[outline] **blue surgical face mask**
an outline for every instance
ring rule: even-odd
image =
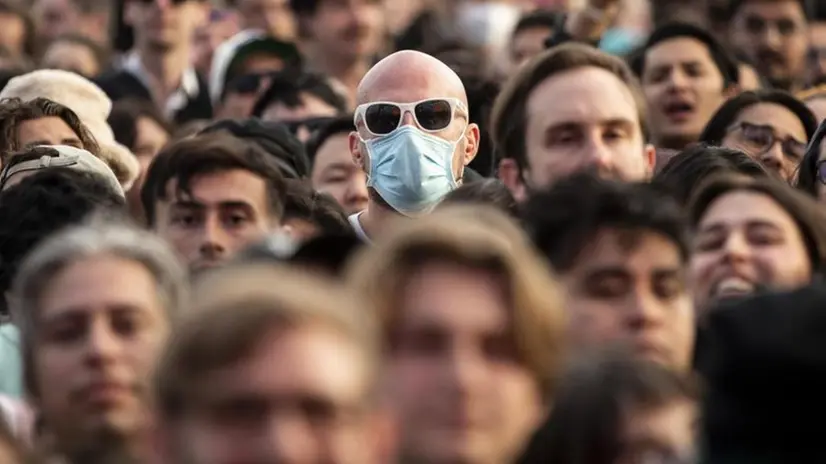
[[[410,216],[414,216],[431,211],[445,195],[458,186],[452,168],[453,157],[458,140],[453,142],[428,134],[411,125],[405,125],[386,136],[370,140],[365,142],[370,159],[370,169],[367,186],[374,188],[385,201],[398,212]]]

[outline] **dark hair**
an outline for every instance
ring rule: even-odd
[[[133,151],[137,148],[135,145],[137,141],[137,123],[140,118],[147,118],[151,120],[164,130],[170,137],[172,133],[172,128],[156,105],[148,101],[137,99],[125,99],[117,101],[113,104],[112,110],[107,120],[114,133],[115,138],[117,142],[129,148]]]
[[[614,228],[631,232],[646,231],[655,232],[668,238],[678,249],[683,260],[687,260],[689,255],[689,240],[687,224],[676,201],[655,186],[645,183],[626,183],[602,179],[590,174],[578,174],[558,182],[548,190],[533,195],[524,205],[523,214],[526,228],[540,252],[548,259],[554,268],[563,273],[574,267],[581,254],[592,245],[593,240],[603,229]]]
[[[296,16],[311,16],[315,14],[321,2],[325,0],[290,0],[289,4],[292,11]]]
[[[758,178],[724,174],[711,179],[700,187],[689,203],[688,213],[691,226],[696,229],[706,212],[716,200],[730,193],[741,191],[757,193],[770,198],[792,217],[801,233],[813,271],[819,274],[824,271],[823,265],[826,261],[826,214],[819,203],[809,196],[805,195],[786,184],[770,177]]]
[[[717,39],[708,32],[700,27],[689,23],[673,22],[658,27],[649,37],[642,49],[630,63],[632,69],[640,79],[645,73],[647,52],[664,42],[674,39],[689,38],[699,41],[706,47],[711,57],[723,78],[723,89],[739,84],[739,69],[737,63]]]
[[[497,161],[493,142],[490,137],[491,115],[495,101],[500,91],[500,87],[498,83],[483,78],[462,76],[462,80],[467,94],[468,102],[469,122],[477,124],[480,130],[480,137],[477,155],[469,165],[469,167],[485,177],[494,177]]]
[[[197,136],[171,143],[158,154],[147,171],[145,182],[141,191],[141,201],[146,214],[147,221],[150,226],[155,224],[156,217],[155,210],[157,201],[167,199],[169,181],[176,180],[176,195],[181,193],[190,194],[190,186],[193,179],[199,176],[237,169],[245,170],[261,178],[266,182],[270,213],[274,216],[280,218],[284,211],[285,181],[278,166],[272,158],[256,145],[227,134],[218,133]]]
[[[574,363],[563,378],[559,389],[554,396],[554,405],[549,416],[534,434],[517,464],[574,464],[615,463],[620,458],[623,447],[623,432],[628,416],[638,408],[646,409],[666,406],[675,401],[696,401],[698,397],[697,387],[693,379],[682,376],[657,363],[638,359],[626,354],[611,353],[594,359],[589,356]]]
[[[807,141],[812,138],[817,128],[817,119],[808,107],[789,93],[783,91],[770,89],[744,92],[728,100],[716,111],[707,124],[700,136],[699,142],[711,145],[719,145],[726,136],[731,126],[742,112],[746,109],[757,104],[770,103],[784,107],[796,115],[801,122],[807,135]]]
[[[57,37],[51,41],[44,51],[44,55],[48,48],[57,43],[63,42],[88,48],[91,52],[97,63],[100,72],[105,71],[110,62],[110,56],[108,51],[98,43],[88,37],[79,34],[69,33]],[[91,78],[96,76],[85,76]]]
[[[540,9],[524,14],[519,20],[514,28],[512,35],[516,35],[525,30],[536,28],[543,28],[554,29],[559,25],[560,15],[556,12]]]
[[[92,213],[98,211],[125,215],[125,200],[121,193],[117,192],[100,175],[64,168],[50,168],[35,173],[0,193],[0,217],[4,218],[0,225],[0,295],[9,289],[18,267],[24,257],[44,239],[64,227],[80,223]]]
[[[269,106],[279,103],[289,108],[294,108],[302,105],[302,95],[307,94],[317,98],[334,108],[340,113],[345,113],[347,109],[347,104],[344,98],[335,91],[325,76],[313,73],[299,73],[289,71],[273,74],[270,86],[260,97],[255,104],[251,114],[256,117],[261,117]]]
[[[353,232],[346,214],[338,203],[331,196],[317,192],[305,181],[289,180],[287,184],[285,207],[282,222],[294,219],[300,219],[311,223],[317,227],[322,235],[341,235]]]
[[[818,170],[817,166],[820,159],[821,149],[822,142],[826,136],[826,121],[822,121],[815,134],[811,138],[806,153],[799,166],[796,188],[815,197],[818,197],[818,186],[821,182],[818,177]]]
[[[30,58],[34,56],[36,52],[36,30],[34,21],[27,11],[23,8],[21,3],[13,0],[0,0],[0,13],[7,14],[17,17],[23,24],[23,37],[22,50],[25,55]]]
[[[702,144],[694,144],[672,157],[660,171],[653,177],[652,182],[673,193],[678,202],[683,206],[687,205],[692,195],[702,183],[711,175],[724,172],[738,173],[754,177],[760,177],[768,175],[764,167],[759,163],[741,151],[722,147],[709,146]]]
[[[535,88],[548,79],[556,75],[578,69],[593,67],[608,71],[626,84],[633,96],[638,109],[639,119],[643,134],[647,139],[648,135],[645,100],[636,77],[627,65],[619,58],[607,54],[587,45],[571,43],[566,43],[546,51],[521,68],[505,85],[494,104],[491,119],[491,134],[499,156],[513,158],[521,169],[527,168],[525,140],[527,121],[526,104]]]
[[[306,152],[311,164],[314,165],[316,156],[321,147],[325,144],[328,139],[334,136],[342,134],[348,134],[353,131],[355,131],[355,127],[352,116],[348,115],[333,119],[315,132],[307,143],[307,147]]]
[[[21,149],[18,136],[18,128],[22,122],[49,117],[59,117],[72,129],[81,141],[84,149],[95,155],[99,154],[100,149],[97,142],[89,130],[80,120],[76,113],[66,106],[45,98],[37,98],[25,102],[17,97],[0,100],[0,142],[0,158],[4,158],[7,154]]]
[[[493,206],[513,218],[519,219],[519,205],[507,187],[500,181],[496,179],[486,179],[484,180],[466,183],[446,195],[440,204],[447,206],[455,204],[484,204]]]

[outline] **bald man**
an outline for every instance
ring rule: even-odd
[[[350,217],[350,222],[360,237],[366,241],[380,233],[387,221],[399,215],[414,218],[430,212],[444,196],[462,183],[465,169],[477,154],[480,134],[478,126],[469,122],[467,96],[460,78],[445,64],[429,55],[414,51],[401,51],[388,56],[370,69],[359,84],[355,117],[356,130],[350,136],[350,149],[355,161],[368,174],[368,208]]]

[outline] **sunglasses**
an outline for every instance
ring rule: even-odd
[[[389,134],[401,126],[405,113],[412,114],[417,126],[427,132],[436,132],[446,129],[452,122],[457,109],[462,110],[466,115],[467,109],[464,103],[455,98],[434,98],[411,103],[379,102],[368,103],[358,106],[355,112],[354,122],[358,128],[359,121],[364,121],[364,126],[369,133],[375,136],[383,136]]]
[[[305,119],[282,122],[293,135],[296,135],[302,127],[307,129],[311,134],[324,127],[337,118],[331,117],[314,117]]]
[[[806,152],[807,144],[790,137],[782,139],[777,136],[771,126],[763,125],[757,125],[745,122],[741,122],[730,128],[728,132],[739,131],[743,140],[750,145],[760,154],[767,153],[775,144],[780,143],[783,153],[787,156],[793,159],[802,159]]]

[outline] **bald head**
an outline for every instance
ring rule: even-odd
[[[379,62],[369,70],[360,83],[357,94],[357,104],[361,104],[376,101],[411,102],[430,98],[449,97],[457,98],[467,105],[467,96],[461,80],[455,72],[442,62],[431,56],[417,51],[405,50],[390,55]]]

